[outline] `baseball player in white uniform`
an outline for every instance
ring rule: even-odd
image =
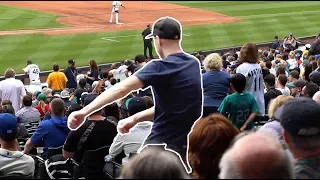
[[[125,23],[120,23],[118,22],[119,16],[119,9],[121,5],[124,9],[125,8],[122,4],[121,2],[117,1],[113,1],[112,4],[112,9],[109,23],[112,23],[113,19],[113,14],[117,15],[116,16],[116,24],[123,24]]]
[[[33,64],[31,60],[28,60],[27,63],[27,67],[23,69],[26,75],[28,74],[29,76],[30,81],[30,85],[36,84],[40,83],[40,76],[39,78],[40,71],[39,66],[35,64]]]

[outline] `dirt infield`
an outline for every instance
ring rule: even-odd
[[[111,1],[82,1],[78,2],[74,1],[45,1],[3,1],[0,3],[7,5],[39,11],[54,13],[62,16],[56,21],[72,27],[64,28],[30,30],[0,31],[0,35],[17,34],[21,34],[42,33],[50,35],[84,33],[127,30],[135,30],[145,28],[146,24],[152,23],[157,19],[164,16],[170,16],[179,20],[182,25],[193,25],[212,24],[237,22],[241,21],[240,19],[210,11],[178,5],[152,1],[124,1],[122,2],[126,9],[120,8],[119,20],[125,24],[123,25],[108,24],[112,5]]]

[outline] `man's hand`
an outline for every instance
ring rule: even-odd
[[[131,128],[135,126],[138,123],[134,121],[136,120],[135,119],[134,117],[136,116],[131,116],[127,118],[119,121],[117,127],[119,133],[124,134],[129,133]]]
[[[86,113],[81,110],[79,111],[77,111],[70,114],[68,118],[68,125],[69,129],[74,130],[75,130],[83,123],[85,118],[87,114],[88,113]]]

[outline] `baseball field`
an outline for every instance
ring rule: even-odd
[[[95,59],[99,63],[115,62],[126,59],[132,59],[137,53],[143,53],[143,45],[141,34],[146,25],[163,16],[171,16],[179,20],[183,26],[183,37],[182,46],[186,52],[191,52],[240,45],[246,42],[251,41],[257,43],[271,41],[276,34],[281,38],[293,31],[295,37],[311,36],[319,33],[320,17],[318,13],[320,6],[320,1],[294,1],[290,2],[266,1],[240,1],[229,2],[223,1],[181,1],[177,2],[143,1],[122,1],[126,8],[120,8],[119,20],[125,25],[108,24],[112,5],[111,1],[54,2],[28,1],[0,1],[0,73],[10,67],[21,73],[26,64],[26,60],[30,59],[40,66],[41,70],[51,70],[53,63],[58,63],[63,67],[67,65],[67,60],[71,58],[75,59],[78,66],[86,66],[91,59]]]

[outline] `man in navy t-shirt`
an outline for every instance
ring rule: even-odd
[[[137,72],[123,81],[117,84],[100,95],[101,97],[96,99],[90,104],[81,110],[70,115],[68,123],[69,127],[74,129],[79,127],[79,125],[83,123],[84,117],[102,107],[120,98],[124,97],[129,93],[138,89],[152,86],[155,99],[155,106],[132,116],[119,122],[118,128],[121,133],[128,133],[130,129],[139,122],[153,119],[154,124],[151,133],[147,138],[145,144],[159,144],[166,143],[168,148],[179,152],[184,159],[187,143],[187,137],[194,123],[202,115],[202,101],[203,97],[201,76],[200,69],[200,63],[195,57],[185,54],[181,47],[181,24],[176,20],[169,17],[165,17],[155,21],[152,33],[145,38],[154,38],[154,43],[157,53],[162,59],[151,61]]]

